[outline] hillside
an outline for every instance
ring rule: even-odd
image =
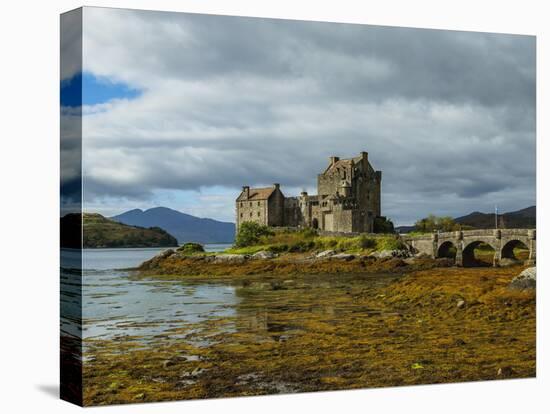
[[[517,228],[536,228],[536,206],[532,206],[517,211],[501,214],[498,215],[498,224],[500,228],[506,228],[510,229]],[[467,215],[455,218],[454,221],[463,225],[472,227],[478,229],[491,229],[495,227],[495,218],[494,213],[484,213],[476,211]],[[415,225],[411,226],[400,226],[395,228],[396,231],[400,233],[407,233],[415,230]]]
[[[177,238],[179,243],[191,242],[208,243],[232,243],[235,235],[235,226],[233,223],[223,222],[207,218],[200,218],[171,209],[164,207],[156,207],[144,211],[140,209],[134,209],[113,217],[111,219],[124,224],[146,227],[161,227]]]
[[[106,218],[99,214],[84,213],[83,216],[83,247],[88,248],[123,247],[170,247],[177,246],[177,240],[163,229],[156,227],[146,228],[126,225]]]
[[[536,206],[532,206],[521,210],[498,215],[498,223],[500,228],[536,228]],[[494,213],[488,213],[474,212],[468,215],[456,218],[455,222],[481,229],[489,229],[495,227],[495,217]]]

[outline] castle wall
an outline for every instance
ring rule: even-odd
[[[268,206],[267,225],[272,226],[284,226],[284,201],[285,197],[278,188],[271,196],[268,201]]]
[[[249,200],[237,201],[237,228],[244,221],[254,221],[260,224],[277,227],[281,226],[292,227],[311,227],[326,231],[347,233],[352,232],[373,232],[375,218],[381,216],[381,172],[373,169],[368,160],[367,152],[362,152],[357,158],[341,160],[337,157],[331,157],[330,163],[325,172],[318,175],[318,195],[309,196],[304,192],[298,197],[284,197],[277,184],[267,200]],[[248,187],[244,187],[242,196],[248,197]],[[267,189],[255,189],[258,191]]]
[[[288,197],[284,199],[284,226],[293,227],[299,226],[303,222],[303,218],[301,212],[299,201],[297,197]]]
[[[250,221],[255,222],[262,225],[268,225],[268,205],[267,200],[259,200],[255,201],[237,201],[236,205],[237,213],[237,223],[236,221],[237,229],[244,222]]]

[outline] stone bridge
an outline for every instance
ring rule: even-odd
[[[442,257],[448,257],[447,253],[452,248],[456,249],[456,254],[455,258],[457,266],[462,266],[468,263],[474,263],[474,249],[483,243],[490,245],[495,251],[493,262],[493,266],[499,266],[502,258],[514,259],[514,248],[519,247],[527,248],[529,251],[528,264],[533,265],[536,263],[536,229],[496,229],[494,230],[473,230],[437,233],[425,235],[411,236],[403,235],[402,240],[406,243],[416,252],[426,254],[433,258]]]

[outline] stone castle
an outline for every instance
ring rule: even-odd
[[[381,216],[381,171],[375,171],[369,162],[367,152],[361,152],[358,157],[347,159],[332,156],[326,169],[317,176],[317,195],[309,195],[306,191],[295,197],[286,197],[282,192],[279,183],[267,188],[251,188],[245,185],[236,201],[236,224],[238,229],[243,222],[251,221],[274,227],[285,227],[312,228],[330,232],[356,233],[373,232],[375,218]]]

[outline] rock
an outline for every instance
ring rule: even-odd
[[[251,256],[252,259],[272,259],[276,257],[276,254],[266,251],[259,251]]]
[[[371,257],[374,257],[378,259],[384,258],[388,258],[393,257],[393,251],[391,250],[381,250],[383,251],[378,251],[371,254]]]
[[[150,269],[154,268],[159,265],[160,262],[172,256],[176,253],[173,249],[167,249],[154,256],[154,257],[148,260],[143,262],[139,267],[141,269]]]
[[[226,263],[237,264],[244,263],[249,257],[249,256],[241,254],[224,254],[222,255],[216,255],[214,259],[213,260],[214,263]]]
[[[458,300],[457,303],[457,308],[460,309],[464,308],[466,304],[464,300]]]
[[[379,259],[395,257],[396,258],[407,258],[411,256],[411,253],[407,250],[383,250],[378,252],[374,252],[371,256]]]
[[[175,254],[175,250],[171,249],[168,249],[164,251],[155,256],[155,257],[160,259],[164,259],[171,256],[171,255]]]
[[[527,289],[536,289],[536,267],[530,267],[523,271],[510,282],[509,288],[514,289],[522,290]]]
[[[355,259],[355,255],[351,254],[343,253],[338,253],[340,254],[335,254],[330,257],[332,259],[336,259],[348,261]]]
[[[171,359],[163,361],[163,368],[167,368],[173,366],[177,364],[178,360],[177,358],[171,358]]]
[[[394,250],[394,257],[403,258],[407,258],[411,257],[412,253],[408,250],[403,249],[401,250]]]
[[[317,258],[326,258],[334,255],[337,253],[333,250],[326,250],[321,252],[316,255]]]
[[[520,261],[510,258],[502,258],[501,260],[500,258],[499,265],[501,267],[507,267],[516,265],[521,263]]]
[[[509,377],[510,376],[514,374],[516,372],[509,366],[505,366],[500,368],[499,368],[497,372],[497,376]]]

